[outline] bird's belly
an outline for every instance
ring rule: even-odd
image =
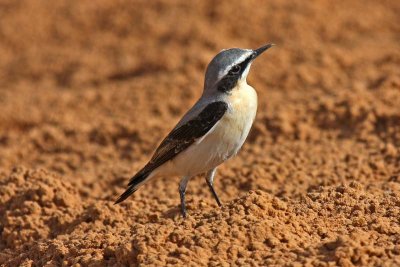
[[[199,140],[193,145],[178,155],[166,166],[172,175],[186,175],[190,176],[205,172],[216,167],[237,153],[243,144],[249,132],[255,117],[257,108],[257,95],[251,91],[249,95],[241,96],[237,100],[233,99],[229,109],[223,117],[205,137]]]
[[[248,85],[246,89],[242,89],[231,97],[230,102],[230,111],[223,118],[221,122],[222,127],[221,132],[221,139],[226,141],[226,159],[236,154],[242,146],[248,135],[255,118],[257,109],[257,96],[253,88]]]

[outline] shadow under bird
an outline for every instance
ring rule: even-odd
[[[205,76],[204,88],[202,96],[178,123],[175,127],[161,143],[148,163],[135,175],[130,179],[127,190],[116,200],[115,204],[122,202],[135,192],[139,187],[153,178],[163,176],[181,176],[182,178],[179,184],[179,190],[181,202],[181,210],[183,217],[186,217],[185,193],[188,182],[191,177],[206,172],[206,182],[218,205],[221,206],[221,202],[213,186],[213,182],[217,167],[236,154],[242,146],[247,137],[256,115],[257,105],[257,95],[255,90],[247,84],[246,79],[252,62],[274,44],[268,44],[254,50],[234,48],[223,50],[214,57],[208,65]]]

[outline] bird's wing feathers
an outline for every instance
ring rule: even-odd
[[[154,170],[166,162],[172,159],[191,145],[206,135],[218,122],[224,115],[228,108],[228,103],[221,101],[217,101],[206,105],[198,114],[197,111],[201,107],[197,105],[187,113],[187,114],[177,125],[171,132],[162,142],[147,165],[131,178],[126,191],[116,200],[115,204],[122,202],[137,190],[140,185],[144,183]]]
[[[149,173],[166,162],[172,159],[181,152],[186,149],[196,141],[208,133],[213,127],[224,115],[228,108],[228,103],[221,101],[217,101],[209,104],[196,116],[187,121],[183,124],[178,124],[162,142],[147,165],[139,172]]]

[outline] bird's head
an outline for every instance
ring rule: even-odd
[[[254,60],[265,51],[273,46],[273,44],[268,44],[254,50],[250,49],[231,48],[223,50],[214,57],[208,65],[205,76],[204,92],[211,93],[215,91],[229,93],[229,91],[233,89],[239,81],[246,80],[251,65]]]

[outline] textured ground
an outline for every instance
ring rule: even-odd
[[[197,265],[227,265],[400,266],[400,48],[400,1],[195,1],[50,1],[28,1],[0,0],[0,266],[52,266]],[[190,181],[187,196],[189,217],[184,221],[179,214],[178,177],[167,177],[149,183],[123,204],[114,207],[113,202],[123,190],[129,178],[146,162],[161,139],[201,94],[204,70],[211,57],[223,48],[236,47],[255,48],[268,42],[279,44],[254,63],[248,81],[258,90],[259,110],[253,130],[239,155],[220,168],[215,186],[224,204],[222,208],[217,208],[201,176]]]

